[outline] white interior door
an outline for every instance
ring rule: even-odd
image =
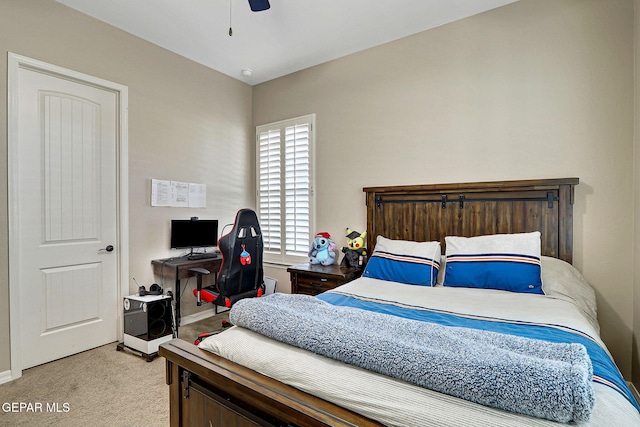
[[[18,265],[17,283],[12,283],[12,289],[19,288],[20,340],[22,369],[40,364],[115,341],[118,335],[117,163],[118,113],[117,93],[86,82],[36,69],[20,68],[18,76],[17,101],[18,106],[17,143],[14,147],[18,200],[12,200],[17,242],[13,242],[11,257],[17,257],[12,265]]]

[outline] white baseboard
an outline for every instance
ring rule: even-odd
[[[185,316],[181,316],[180,323],[182,326],[186,325],[202,320],[212,317],[216,314],[215,309],[210,309],[212,310],[207,310],[199,312]],[[223,313],[229,310],[228,308],[218,307],[217,315]]]
[[[0,372],[0,384],[3,384],[9,382],[13,380],[13,378],[11,374],[11,370],[6,370],[8,371]]]

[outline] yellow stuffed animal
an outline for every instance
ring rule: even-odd
[[[367,242],[366,240],[367,232],[362,233],[346,228],[347,235],[346,236],[348,240],[346,247],[342,247],[342,252],[345,254],[341,262],[341,267],[363,268],[366,263],[367,249]]]

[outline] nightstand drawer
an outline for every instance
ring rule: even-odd
[[[297,275],[297,293],[303,294],[314,295],[321,293],[334,288],[342,284],[343,280],[332,279],[313,276]]]
[[[297,293],[311,295],[316,295],[335,288],[344,284],[360,276],[362,270],[351,268],[343,268],[335,264],[326,266],[320,265],[313,265],[308,263],[290,267],[287,270],[291,276],[292,293]]]

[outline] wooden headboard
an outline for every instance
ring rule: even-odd
[[[572,264],[573,256],[573,213],[574,187],[579,181],[578,177],[558,179],[524,180],[451,184],[374,187],[363,188],[366,194],[368,245],[371,251],[378,235],[393,239],[420,241],[440,241],[444,252],[445,236],[461,236],[468,237],[501,233],[512,233],[541,231],[542,255],[559,258]]]

